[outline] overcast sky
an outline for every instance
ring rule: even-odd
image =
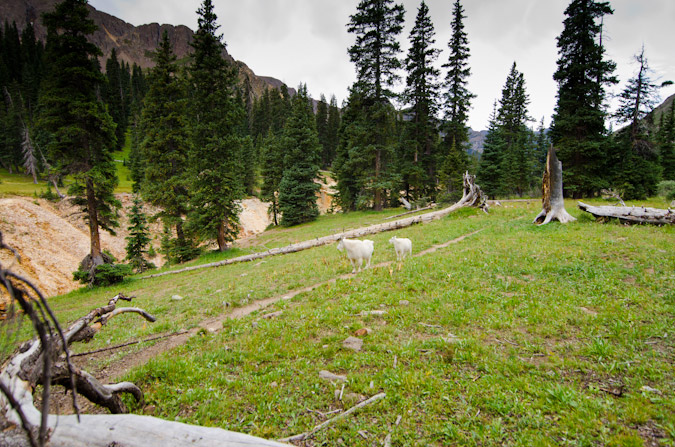
[[[328,99],[335,94],[340,105],[346,97],[348,87],[355,81],[355,69],[346,52],[355,37],[347,32],[348,17],[356,12],[358,0],[213,0],[221,34],[230,54],[236,59],[245,62],[256,74],[278,78],[291,87],[306,82],[310,94],[317,99],[323,93]],[[500,98],[503,86],[513,61],[524,75],[530,100],[529,113],[538,122],[543,118],[548,127],[553,111],[557,86],[551,77],[556,69],[557,52],[556,39],[563,29],[564,11],[571,0],[462,0],[466,17],[464,22],[469,41],[471,74],[468,87],[476,96],[469,117],[469,125],[475,130],[485,129],[494,101]],[[605,18],[604,36],[608,57],[616,62],[620,84],[611,91],[617,94],[636,70],[633,56],[644,46],[653,79],[658,81],[675,80],[675,0],[610,0],[614,14]],[[202,0],[89,0],[94,7],[135,25],[151,23],[182,25],[197,30],[197,13]],[[440,49],[439,65],[447,61],[453,0],[427,0],[436,33],[436,48]],[[405,55],[409,46],[409,35],[419,8],[420,0],[402,0],[406,13],[405,28],[399,39]],[[661,89],[661,100],[675,93],[675,85]]]

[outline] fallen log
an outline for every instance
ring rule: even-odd
[[[187,267],[175,270],[148,275],[139,279],[145,279],[175,274],[206,268],[211,268],[243,262],[248,262],[270,256],[292,253],[336,242],[343,238],[357,238],[377,233],[399,229],[420,223],[427,223],[441,218],[460,208],[470,206],[478,207],[487,213],[489,208],[486,197],[479,186],[475,184],[475,177],[467,172],[464,176],[464,186],[463,197],[458,202],[447,208],[421,215],[347,231],[289,245],[284,247],[270,249],[266,251],[201,265]]]
[[[643,223],[659,225],[675,224],[675,211],[671,209],[661,209],[646,207],[592,206],[578,201],[578,207],[582,210],[591,214],[597,219],[605,219],[616,218],[623,222],[632,223]]]

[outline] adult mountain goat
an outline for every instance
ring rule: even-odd
[[[357,273],[357,265],[359,272],[364,261],[366,262],[365,268],[369,268],[374,248],[374,244],[372,240],[353,240],[341,238],[336,248],[340,251],[346,250],[347,255],[353,267],[352,273]]]
[[[406,256],[412,253],[412,243],[410,239],[406,238],[400,238],[393,236],[389,241],[389,243],[394,245],[394,247],[398,261],[403,261]]]

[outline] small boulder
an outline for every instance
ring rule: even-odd
[[[362,349],[363,341],[361,339],[354,337],[351,336],[344,340],[342,345],[346,348],[351,349],[358,352]]]

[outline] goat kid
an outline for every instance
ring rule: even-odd
[[[411,255],[412,251],[412,243],[410,239],[406,238],[400,238],[393,236],[389,241],[389,243],[394,245],[395,253],[396,251],[397,261],[403,261],[407,255]]]
[[[337,246],[338,251],[346,251],[348,257],[353,267],[352,273],[357,273],[357,267],[359,272],[364,261],[366,262],[364,269],[369,267],[371,262],[372,256],[374,249],[374,244],[372,240],[352,240],[344,238],[341,238]]]

